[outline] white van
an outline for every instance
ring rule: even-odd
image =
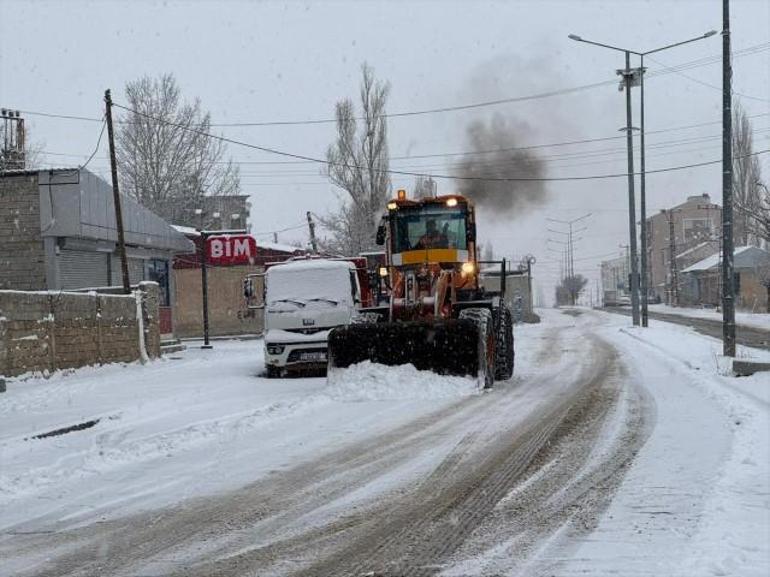
[[[327,341],[329,333],[335,327],[349,324],[353,316],[361,305],[361,291],[355,266],[352,262],[343,260],[309,259],[276,264],[268,268],[265,274],[264,316],[265,320],[264,354],[268,377],[278,377],[289,371],[325,368],[327,363]]]

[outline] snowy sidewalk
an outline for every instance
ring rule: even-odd
[[[674,307],[663,304],[648,304],[649,311],[667,314],[718,321],[722,322],[722,312],[714,309],[695,308],[683,307]],[[752,313],[736,311],[736,325],[766,330],[770,333],[770,313]]]
[[[546,562],[555,575],[675,575],[683,577],[712,575],[741,577],[766,575],[770,564],[770,375],[766,373],[740,379],[728,375],[729,361],[720,356],[722,343],[675,324],[651,321],[649,329],[630,328],[627,321],[607,313],[597,313],[610,324],[599,332],[618,348],[636,386],[644,387],[656,404],[656,421],[649,439],[638,455],[597,529]],[[767,360],[769,353],[739,347],[739,356]]]

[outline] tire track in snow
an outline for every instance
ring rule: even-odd
[[[548,374],[536,375],[521,382],[503,384],[490,394],[465,400],[393,431],[358,443],[285,472],[277,473],[237,491],[189,501],[182,505],[45,537],[29,536],[14,540],[13,547],[62,547],[62,553],[34,575],[114,575],[153,574],[213,575],[280,574],[351,574],[363,570],[401,569],[390,562],[402,556],[409,564],[400,574],[435,573],[435,564],[446,560],[477,529],[538,458],[548,441],[569,430],[566,426],[578,400],[586,401],[586,393],[606,376],[606,366],[598,370],[585,360],[603,346],[562,326],[543,339],[537,361],[565,356],[582,367],[582,373],[570,364]],[[425,453],[436,453],[433,470],[422,476],[422,481],[384,491],[373,500],[337,510],[330,506],[369,486]],[[522,422],[506,422],[505,417],[529,403],[534,409]],[[544,403],[542,390],[549,390],[557,396],[557,403]],[[562,343],[567,332],[575,333],[567,350]],[[599,358],[612,365],[606,349]]]

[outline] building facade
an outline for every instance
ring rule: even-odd
[[[656,302],[673,302],[679,273],[683,268],[698,260],[703,252],[709,252],[715,243],[718,245],[721,220],[721,207],[711,202],[708,194],[688,197],[685,202],[657,214],[647,219],[647,252],[649,299]]]
[[[734,286],[736,298],[735,303],[737,308],[753,312],[768,312],[768,293],[770,289],[770,253],[758,247],[750,246],[741,246],[734,249]],[[702,306],[717,307],[721,305],[722,292],[721,263],[721,252],[716,252],[682,270],[678,304],[685,306]]]
[[[603,302],[605,306],[612,306],[624,303],[629,302],[630,295],[628,286],[630,273],[629,260],[628,256],[622,255],[616,258],[600,262],[600,266],[602,297]]]
[[[248,309],[243,292],[243,282],[247,275],[263,273],[267,263],[278,262],[305,255],[305,251],[295,246],[271,243],[256,243],[255,254],[249,255],[248,261],[236,263],[219,262],[215,263],[207,258],[207,282],[209,329],[212,336],[261,334],[263,330],[263,311]],[[196,247],[192,253],[176,255],[173,266],[174,287],[175,293],[174,304],[175,334],[181,338],[200,337],[203,333],[201,253],[203,246],[199,232],[191,228],[175,227],[184,232]],[[254,284],[257,295],[262,293],[262,277],[256,277]]]
[[[85,169],[64,169],[9,171],[0,174],[0,274],[0,289],[31,290],[74,290],[122,285],[122,269],[117,247],[117,233],[112,188],[102,179]],[[172,324],[171,309],[173,294],[171,266],[175,254],[192,250],[192,243],[163,220],[128,197],[122,197],[124,232],[130,281],[132,285],[148,280],[158,282],[160,294],[162,332],[170,334]]]

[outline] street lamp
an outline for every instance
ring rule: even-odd
[[[648,55],[711,37],[717,34],[716,30],[711,30],[699,36],[643,52],[634,51],[588,40],[574,34],[569,34],[568,37],[573,40],[625,53],[626,65],[623,77],[626,81],[627,127],[627,140],[629,175],[629,205],[630,235],[632,258],[632,314],[635,326],[639,324],[639,292],[637,278],[635,220],[634,216],[635,209],[633,195],[633,170],[630,98],[631,72],[629,65],[630,53],[640,57],[640,66],[638,70],[638,84],[640,88],[640,214],[641,228],[640,232],[641,238],[641,323],[643,327],[648,327],[648,279],[646,205],[645,127],[644,82],[644,57]]]

